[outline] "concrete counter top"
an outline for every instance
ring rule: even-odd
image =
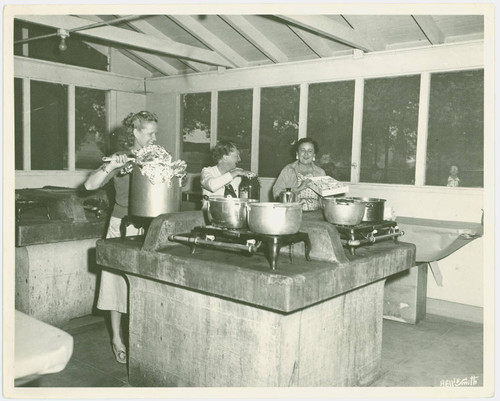
[[[69,188],[48,187],[46,188],[39,188],[21,189],[16,191],[16,246],[20,247],[32,245],[89,239],[103,237],[108,216],[107,208],[109,203],[106,192],[102,190],[92,191],[85,191]],[[26,204],[22,202],[33,202]]]
[[[193,221],[193,227],[197,225],[199,216],[190,211],[157,217],[153,222],[146,238],[141,237],[106,239],[97,242],[97,263],[127,273],[222,297],[231,299],[284,313],[288,313],[331,298],[379,280],[415,265],[415,245],[388,241],[357,249],[356,256],[346,256],[342,247],[336,250],[334,227],[326,222],[304,221],[301,230],[309,233],[312,245],[311,261],[305,261],[302,244],[294,244],[294,263],[290,263],[287,246],[282,249],[277,270],[272,271],[262,253],[251,256],[199,247],[193,255],[187,246],[174,243],[157,244],[169,234],[188,232],[189,220]],[[181,226],[176,226],[175,222],[182,222]]]

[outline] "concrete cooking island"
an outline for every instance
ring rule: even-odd
[[[295,244],[293,248],[293,265],[288,258],[288,248],[282,248],[277,270],[272,270],[262,254],[250,256],[199,247],[193,255],[189,247],[168,241],[169,234],[188,233],[192,228],[205,224],[202,213],[196,211],[161,215],[153,220],[145,237],[118,238],[97,241],[97,263],[124,272],[130,283],[129,382],[135,386],[255,386],[366,386],[378,376],[381,356],[384,285],[386,277],[415,266],[415,245],[407,243],[388,241],[357,249],[355,256],[343,250],[337,230],[315,214],[305,214],[301,230],[308,233],[312,244],[311,261],[305,261],[303,244]]]
[[[104,237],[107,219],[108,194],[103,190],[90,193],[71,188],[57,187],[46,187],[42,188],[29,188],[16,190],[16,216],[15,235],[16,239],[15,258],[15,308],[28,315],[49,324],[62,327],[71,319],[91,314],[93,310],[97,277],[99,270],[95,263],[95,244],[98,239]]]

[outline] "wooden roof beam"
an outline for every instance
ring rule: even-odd
[[[219,53],[219,55],[228,60],[232,64],[229,66],[244,67],[248,65],[247,59],[245,59],[218,37],[207,29],[195,19],[195,17],[188,15],[167,15],[183,28],[194,36],[200,41],[210,48]]]
[[[230,25],[265,55],[275,63],[285,62],[289,61],[288,57],[273,43],[244,17],[240,15],[220,15],[221,18]]]
[[[291,25],[286,25],[313,51],[313,52],[321,58],[334,56],[335,52],[327,45],[326,41],[323,37],[315,35],[307,31],[295,26]]]
[[[77,34],[109,42],[117,43],[137,49],[141,49],[147,52],[155,53],[198,61],[209,64],[231,67],[233,64],[229,62],[218,54],[212,51],[167,40],[124,29],[111,26],[104,26],[83,30],[79,30]],[[81,28],[94,23],[94,21],[66,15],[20,15],[15,18],[24,21],[62,29],[71,30],[77,28]]]
[[[437,44],[443,44],[446,38],[444,34],[437,25],[435,21],[432,16],[428,15],[411,15],[419,27],[422,32],[426,37],[430,43],[434,45]]]
[[[154,36],[171,43],[176,43],[163,33],[145,20],[141,19],[138,19],[133,21],[128,21],[127,24],[136,29],[140,32],[149,35]],[[194,61],[186,60],[180,60],[187,66],[197,72],[209,71],[210,69],[208,65]],[[119,16],[122,17],[122,15]]]
[[[330,38],[347,45],[364,51],[373,51],[367,39],[361,34],[353,30],[324,16],[316,15],[307,15],[303,16],[295,15],[278,15],[278,17],[298,26]]]
[[[121,53],[127,57],[135,62],[144,63],[151,68],[144,67],[148,69],[152,68],[160,72],[165,75],[178,75],[179,71],[173,66],[169,63],[165,61],[160,57],[150,53],[147,53],[134,50],[122,49],[118,49]],[[96,22],[102,22],[106,20],[98,16],[90,15],[85,17]]]

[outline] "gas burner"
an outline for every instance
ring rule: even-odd
[[[395,242],[397,242],[399,236],[405,235],[399,228],[396,221],[386,220],[387,221],[373,222],[364,222],[354,226],[340,225],[334,225],[339,233],[343,246],[348,247],[351,255],[355,255],[355,249],[362,245],[367,245],[382,241],[391,239]]]
[[[307,233],[302,232],[286,235],[268,235],[255,233],[247,229],[231,229],[213,226],[199,226],[193,229],[191,233],[170,235],[168,240],[188,244],[191,248],[191,253],[194,253],[198,245],[228,251],[240,251],[252,254],[262,250],[266,257],[272,270],[277,269],[277,262],[281,247],[289,245],[289,253],[291,262],[293,263],[293,256],[292,247],[293,243],[304,242],[305,256],[306,260],[310,260],[309,256],[311,245],[309,237]]]
[[[19,223],[21,216],[23,212],[29,209],[38,208],[43,208],[44,213],[48,220],[51,219],[48,205],[45,200],[36,199],[38,200],[19,197],[15,201],[16,211],[15,212],[16,222]]]

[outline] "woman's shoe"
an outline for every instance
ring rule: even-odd
[[[122,364],[126,364],[127,360],[127,354],[125,348],[118,347],[116,344],[112,343],[112,348],[117,362]]]

